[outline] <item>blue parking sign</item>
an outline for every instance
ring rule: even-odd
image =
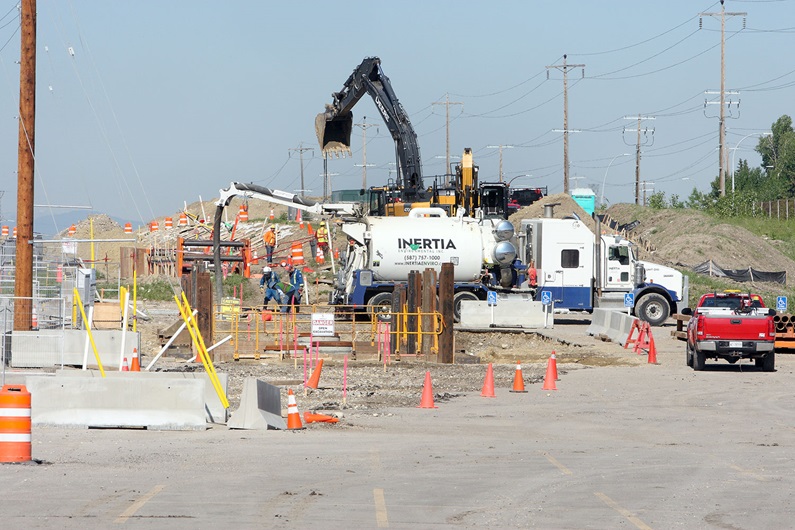
[[[495,291],[488,291],[487,296],[487,302],[489,306],[496,306],[497,304],[497,292]]]
[[[776,303],[776,310],[780,312],[787,312],[788,300],[787,296],[777,296]]]
[[[625,293],[624,296],[624,307],[634,307],[635,304],[634,299],[634,293]]]
[[[541,294],[541,300],[543,305],[551,305],[552,301],[552,295],[551,291],[542,291]]]

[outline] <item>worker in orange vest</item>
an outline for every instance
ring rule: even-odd
[[[329,248],[329,241],[328,232],[325,221],[321,221],[319,227],[316,232],[316,238],[318,247],[325,256]]]
[[[265,233],[263,237],[264,242],[266,250],[266,259],[268,264],[272,264],[273,255],[276,244],[276,237],[275,226],[271,226]]]

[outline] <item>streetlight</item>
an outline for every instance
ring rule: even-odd
[[[739,140],[734,148],[733,147],[731,173],[732,177],[732,193],[736,192],[735,191],[735,158],[736,152],[739,147],[740,143],[746,139],[751,136],[758,135],[765,137],[766,136],[772,136],[773,132],[755,132],[749,134],[745,136]]]
[[[607,167],[604,175],[602,188],[601,189],[601,193],[600,204],[604,205],[604,189],[606,184],[606,180],[608,172],[612,164],[618,157],[627,156],[632,156],[627,153],[623,153],[613,157]]]
[[[510,187],[512,182],[517,179],[527,177],[533,177],[533,175],[529,174],[522,174],[524,175],[519,175],[510,179],[507,184],[508,184],[509,189]]]

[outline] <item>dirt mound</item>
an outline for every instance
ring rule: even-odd
[[[795,262],[776,249],[776,242],[756,235],[743,228],[722,222],[701,212],[687,209],[675,209],[653,210],[627,204],[611,206],[607,212],[613,219],[623,224],[638,220],[641,224],[632,232],[652,243],[654,250],[642,253],[642,258],[664,264],[690,268],[710,259],[722,267],[730,269],[745,269],[749,267],[762,271],[787,271],[788,278],[795,278]]]
[[[553,218],[560,219],[571,217],[575,215],[587,226],[593,231],[595,230],[595,222],[570,195],[563,193],[544,197],[533,204],[523,208],[509,217],[509,219],[518,230],[523,219],[539,218],[544,217],[544,206],[550,204],[559,204],[553,208],[554,213]]]

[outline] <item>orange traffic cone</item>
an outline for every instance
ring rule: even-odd
[[[319,247],[318,246],[316,253],[315,259],[316,263],[320,265],[324,264],[325,259],[323,250]]]
[[[649,340],[648,353],[647,364],[659,364],[657,360],[655,343],[652,335],[650,330],[649,333]]]
[[[492,363],[489,363],[488,366],[481,394],[482,397],[495,397],[494,386],[494,379]]]
[[[131,361],[130,371],[136,372],[140,372],[140,365],[139,356],[137,350],[137,348],[134,348],[133,352],[132,363]]]
[[[305,411],[304,414],[304,420],[307,424],[315,422],[334,423],[339,422],[339,419],[333,416],[328,415],[316,414]]]
[[[517,393],[526,393],[525,386],[524,386],[522,370],[520,361],[518,361],[516,368],[512,391],[511,389],[510,392]]]
[[[308,388],[317,389],[318,387],[320,377],[323,364],[323,359],[320,359],[315,369],[311,375],[305,386]]]
[[[549,360],[542,390],[557,390],[555,380],[556,382],[556,369],[553,365],[551,357]]]
[[[418,408],[439,408],[434,405],[432,385],[430,371],[426,372],[426,373],[421,401],[421,403]]]
[[[275,217],[273,209],[270,209],[269,220],[272,221],[273,221]]]
[[[548,362],[552,367],[553,372],[555,381],[559,380],[556,361],[556,355],[554,349]]]
[[[307,229],[308,235],[312,236],[314,235],[314,231],[312,227],[311,223],[307,222],[306,225],[307,225]]]
[[[126,356],[123,358],[123,362],[121,371],[125,372],[128,371],[129,371],[129,366],[127,357]]]
[[[295,219],[299,222],[299,226],[302,230],[304,227],[304,223],[302,217],[301,210],[298,210],[297,213],[297,219]]]
[[[293,430],[302,429],[304,428],[301,421],[300,414],[298,410],[295,396],[291,388],[288,391],[288,407],[287,430]]]

